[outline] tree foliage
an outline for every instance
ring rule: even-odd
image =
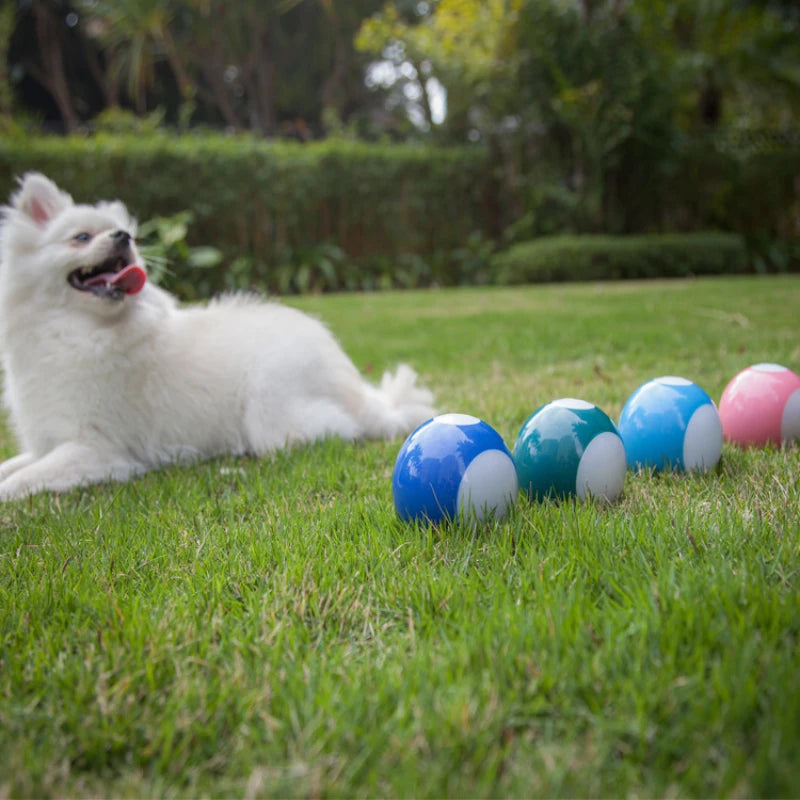
[[[125,106],[142,116],[161,106],[170,122],[223,124],[235,130],[249,129],[272,135],[287,131],[301,138],[325,132],[324,119],[359,120],[360,132],[374,135],[384,131],[427,132],[439,141],[490,140],[499,130],[545,125],[546,135],[563,139],[575,162],[573,179],[590,183],[595,161],[612,157],[624,140],[641,138],[641,123],[686,132],[730,126],[795,125],[800,103],[800,19],[789,4],[719,0],[363,0],[67,0],[17,0],[3,9],[5,31],[12,13],[16,21],[7,59],[22,107],[35,85],[45,90],[67,129],[76,128],[107,107]]]
[[[141,117],[162,108],[165,119],[174,124],[208,124],[272,135],[288,134],[302,139],[324,134],[326,119],[367,126],[371,111],[380,105],[380,97],[369,97],[362,78],[366,59],[355,51],[352,40],[361,21],[379,7],[379,0],[243,0],[234,3],[218,0],[17,0],[16,27],[10,60],[17,75],[17,94],[22,105],[32,96],[47,116],[56,113],[67,130],[77,129],[108,108],[126,107]],[[41,88],[49,94],[53,109],[41,101]]]
[[[390,3],[361,26],[356,46],[395,64],[398,84],[420,81],[419,95],[426,97],[419,76],[437,79],[447,94],[448,114],[445,123],[433,127],[439,139],[485,141],[496,154],[504,183],[510,190],[506,199],[519,216],[542,201],[580,208],[573,224],[589,230],[629,230],[665,216],[651,199],[631,204],[620,201],[634,189],[640,194],[648,179],[656,193],[681,165],[687,140],[713,131],[797,126],[800,101],[800,32],[797,17],[785,10],[722,0],[441,0],[417,5],[403,15],[401,3]],[[406,60],[418,67],[408,75],[400,67]],[[542,192],[547,185],[547,197],[531,197]]]
[[[363,23],[356,38],[356,48],[382,59],[393,68],[395,90],[400,89],[409,99],[418,99],[422,109],[425,129],[434,131],[439,139],[456,140],[470,136],[470,126],[485,116],[485,107],[493,105],[493,79],[505,73],[515,54],[513,37],[522,0],[441,0],[437,3],[416,4],[412,13],[402,14],[397,4],[388,3],[381,11]],[[447,116],[439,125],[433,118],[431,93],[435,87],[443,87],[447,97]]]

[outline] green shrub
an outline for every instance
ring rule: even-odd
[[[222,253],[216,248],[208,246],[190,247],[186,241],[192,217],[191,212],[183,211],[169,217],[156,217],[146,221],[138,227],[137,239],[140,251],[147,264],[150,280],[162,284],[177,273],[187,274],[196,270],[213,269],[222,262]],[[198,295],[193,291],[192,296]]]
[[[0,196],[7,198],[16,177],[32,169],[47,174],[80,201],[119,197],[140,220],[169,217],[188,211],[192,220],[185,242],[191,247],[212,245],[223,253],[221,265],[204,269],[201,276],[184,274],[180,265],[170,265],[164,283],[204,294],[239,285],[288,291],[369,288],[387,285],[461,282],[460,268],[471,269],[462,256],[449,257],[476,234],[485,234],[486,152],[477,148],[444,148],[337,141],[303,144],[216,135],[175,136],[157,135],[100,135],[90,138],[9,138],[0,142]],[[395,281],[394,264],[405,272]]]
[[[521,190],[515,202],[503,201],[509,187],[498,182],[490,153],[478,147],[434,147],[335,140],[306,144],[207,134],[174,136],[163,132],[150,133],[145,123],[135,132],[79,137],[23,137],[17,133],[0,138],[0,199],[7,197],[17,177],[29,170],[42,171],[82,201],[120,197],[139,219],[148,223],[160,261],[154,265],[164,285],[186,299],[200,298],[225,289],[254,288],[281,293],[510,282],[641,277],[800,269],[800,258],[794,226],[798,211],[797,180],[800,152],[790,146],[773,151],[731,152],[708,141],[699,141],[659,191],[652,190],[651,208],[640,193],[622,192],[635,229],[684,230],[699,226],[737,231],[748,241],[746,255],[740,237],[717,234],[611,237],[533,237],[587,230],[586,213],[574,193],[560,185],[538,184],[521,176]],[[494,237],[506,242],[532,238],[494,257]],[[111,119],[114,129],[126,130],[126,119]],[[167,241],[179,230],[179,241]]]
[[[515,245],[492,258],[492,275],[494,283],[513,284],[558,281],[585,281],[743,273],[749,270],[744,240],[737,235],[717,233],[629,236],[564,236],[546,237]]]

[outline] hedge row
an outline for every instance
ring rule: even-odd
[[[698,233],[636,236],[553,236],[520,243],[493,257],[491,267],[493,281],[502,284],[514,284],[574,280],[584,281],[745,273],[749,270],[745,241],[737,235],[720,233]]]
[[[259,288],[279,293],[463,284],[657,277],[800,269],[800,252],[794,232],[800,210],[795,181],[800,165],[800,154],[791,150],[741,157],[714,150],[716,158],[688,158],[672,191],[652,192],[670,211],[651,209],[640,222],[644,228],[701,225],[744,233],[748,250],[739,236],[716,234],[608,237],[559,236],[516,245],[496,256],[497,239],[532,238],[544,232],[583,230],[576,198],[564,189],[545,186],[506,202],[515,189],[499,180],[496,166],[485,149],[330,141],[306,144],[207,134],[176,137],[160,133],[137,136],[10,138],[0,141],[0,197],[7,197],[18,176],[31,169],[46,173],[79,200],[121,198],[152,233],[151,251],[171,262],[163,282],[185,299],[204,297],[225,288]],[[629,206],[645,209],[643,198],[629,197]]]
[[[227,265],[234,261],[249,285],[290,289],[280,271],[306,269],[305,288],[366,288],[386,282],[403,283],[389,272],[406,269],[405,283],[458,282],[452,259],[443,256],[460,248],[486,225],[487,155],[479,148],[441,148],[334,141],[304,144],[212,135],[178,137],[160,135],[143,137],[48,138],[0,141],[0,196],[7,197],[18,175],[30,170],[43,171],[80,200],[119,197],[140,220],[191,211],[188,244],[219,247]],[[199,276],[205,293],[227,287],[222,269]]]

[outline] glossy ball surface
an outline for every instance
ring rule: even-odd
[[[446,520],[474,520],[503,519],[518,495],[517,475],[510,453],[501,436],[488,424],[473,416],[462,414],[443,414],[420,425],[406,440],[399,451],[394,468],[392,484],[394,506],[400,518],[406,521],[429,521],[436,524]]]
[[[695,383],[680,377],[666,376],[651,380],[638,388],[630,397],[623,408],[618,427],[626,449],[628,466],[633,469],[644,468],[708,471],[720,461],[722,443],[722,427],[717,408],[707,393]]]
[[[800,376],[784,366],[770,363],[761,363],[749,367],[739,373],[728,383],[720,399],[719,412],[725,439],[741,447],[765,445],[769,443],[779,445],[800,438]]]
[[[521,489],[531,500],[575,495],[581,500],[591,497],[611,502],[615,501],[623,490],[626,472],[626,459],[623,443],[613,421],[598,407],[585,401],[572,398],[564,398],[547,404],[535,411],[522,426],[512,452]]]

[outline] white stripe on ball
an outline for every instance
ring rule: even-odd
[[[684,434],[683,459],[684,466],[687,471],[699,470],[704,471],[711,470],[720,460],[723,439],[721,422],[717,410],[713,404],[707,403],[697,408],[689,421]]]
[[[781,437],[784,442],[790,442],[797,438],[800,438],[800,389],[793,392],[789,397],[785,405],[782,417],[781,428]]]
[[[515,501],[518,490],[518,481],[515,466],[508,454],[496,449],[491,449],[483,452],[476,456],[467,467],[460,482],[457,499],[458,516],[475,518],[482,523],[488,516],[503,518],[511,504]]]
[[[613,502],[618,498],[623,489],[627,467],[625,447],[621,439],[616,433],[606,431],[594,437],[586,448],[579,462],[576,479],[576,491],[578,498],[582,501],[588,496]]]

